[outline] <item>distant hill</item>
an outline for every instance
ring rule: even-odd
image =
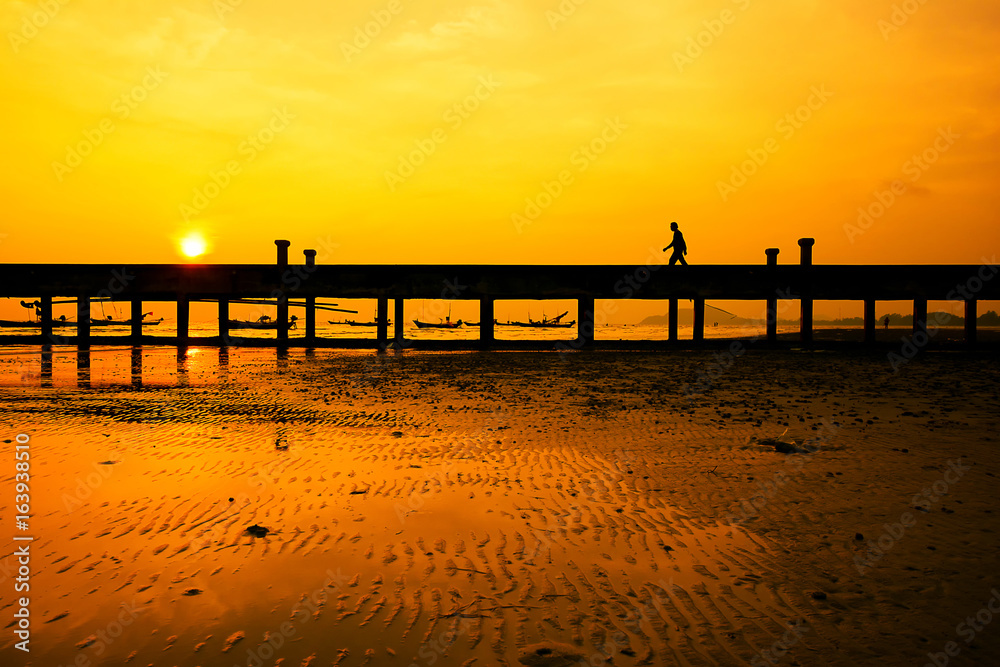
[[[710,325],[713,322],[717,322],[730,325],[741,324],[750,324],[762,322],[762,319],[746,318],[738,316],[734,317],[715,311],[709,309],[706,313],[706,323]],[[654,325],[667,326],[669,323],[669,318],[667,314],[648,316],[639,322],[640,325]],[[693,326],[694,317],[692,309],[678,309],[678,318],[679,326]]]

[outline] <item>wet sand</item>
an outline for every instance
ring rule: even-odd
[[[194,349],[178,361],[174,350],[152,349],[142,355],[142,383],[134,383],[128,351],[93,352],[86,374],[77,373],[75,354],[55,356],[51,381],[39,375],[37,353],[0,357],[0,412],[6,439],[30,433],[32,460],[32,635],[30,656],[14,649],[13,623],[0,639],[2,664],[220,666],[617,664],[621,665],[923,665],[953,641],[959,652],[948,664],[989,664],[1000,659],[1000,624],[980,623],[970,642],[959,624],[986,606],[1000,581],[997,501],[1000,359],[992,354],[938,353],[915,359],[893,374],[884,353],[754,352],[731,358],[717,352],[544,354],[301,352]],[[12,618],[14,560],[6,548],[0,568],[3,615]],[[13,462],[8,460],[0,505],[5,517],[13,515]]]

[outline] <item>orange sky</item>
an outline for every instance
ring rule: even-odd
[[[2,111],[0,261],[181,262],[177,239],[194,230],[207,236],[210,262],[272,262],[274,237],[292,240],[292,258],[315,246],[324,262],[640,263],[669,241],[668,222],[679,220],[694,264],[762,262],[764,247],[780,246],[783,261],[797,261],[796,238],[814,235],[816,263],[974,263],[998,250],[998,93],[1000,6],[991,0],[921,4],[913,15],[893,14],[893,2],[773,0],[584,3],[562,16],[559,2],[320,2],[52,0],[46,2],[5,2],[0,6]],[[856,226],[859,206],[879,212],[876,190],[889,205],[866,229]],[[537,218],[525,200],[542,198]],[[734,168],[751,174],[733,181]]]

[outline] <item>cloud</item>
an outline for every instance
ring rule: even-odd
[[[467,8],[451,20],[440,21],[425,31],[415,30],[408,30],[388,45],[388,49],[410,53],[443,52],[457,50],[466,46],[469,42],[485,38],[495,38],[505,34],[506,30],[501,10],[496,6],[475,5]],[[416,22],[411,20],[410,25],[415,26]]]

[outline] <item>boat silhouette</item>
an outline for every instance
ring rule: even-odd
[[[378,317],[374,317],[373,321],[363,322],[357,322],[352,320],[336,321],[328,321],[329,324],[336,324],[347,325],[357,327],[375,327],[379,325]],[[392,321],[388,320],[386,325],[391,327]]]
[[[112,326],[130,326],[133,322],[132,318],[125,320],[114,320],[110,315],[105,319],[91,318],[91,327]],[[146,319],[152,312],[147,313],[143,313],[140,319],[142,326],[153,326],[158,325],[163,322],[164,318],[154,319]]]
[[[419,328],[429,328],[450,329],[460,328],[463,324],[462,319],[455,322],[451,322],[449,317],[446,321],[437,323],[424,322],[416,319],[412,322]]]
[[[0,327],[9,328],[40,328],[43,323],[39,320],[32,321],[0,320]],[[69,320],[64,315],[52,320],[52,325],[54,328],[61,327],[76,327],[78,322]]]
[[[494,320],[494,326],[516,326],[528,328],[570,328],[576,324],[575,319],[568,322],[562,322],[562,319],[569,313],[567,311],[553,318],[548,318],[543,315],[542,320],[532,320],[529,315],[528,322],[521,322],[517,321],[513,322],[509,321],[505,323]]]
[[[460,319],[455,322],[451,322],[451,308],[449,307],[448,315],[444,321],[440,321],[437,323],[426,322],[414,318],[413,323],[419,328],[453,329],[460,328],[463,324],[462,320]]]
[[[233,329],[277,330],[279,326],[279,322],[266,315],[263,315],[255,321],[233,320],[228,320],[228,328]],[[288,320],[289,329],[296,329],[297,316],[293,315]]]

